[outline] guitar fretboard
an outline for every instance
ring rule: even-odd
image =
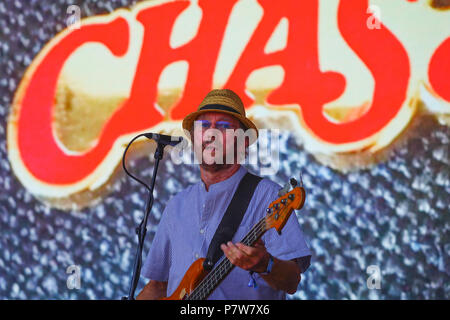
[[[200,283],[191,293],[185,300],[203,300],[207,298],[211,293],[228,274],[235,266],[225,257],[219,261],[214,269],[210,271],[204,279]],[[251,246],[267,231],[266,226],[266,222],[265,217],[256,224],[254,226],[240,242],[247,246]]]

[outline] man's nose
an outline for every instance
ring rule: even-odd
[[[203,140],[206,141],[214,141],[215,139],[215,134],[216,130],[210,130],[214,127],[212,125],[211,127],[204,131]]]

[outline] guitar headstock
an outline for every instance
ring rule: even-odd
[[[266,223],[266,229],[275,228],[279,234],[284,227],[293,210],[297,210],[302,208],[304,204],[306,192],[302,186],[298,186],[294,178],[289,181],[293,188],[289,193],[286,189],[286,185],[279,193],[279,198],[272,202],[266,210],[266,215],[265,219]]]

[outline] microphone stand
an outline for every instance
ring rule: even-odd
[[[151,183],[149,188],[146,184],[134,177],[126,170],[125,165],[125,154],[128,148],[134,140],[141,136],[143,136],[146,134],[142,134],[135,137],[129,144],[126,149],[124,153],[123,162],[123,166],[126,172],[133,178],[139,182],[145,185],[149,192],[149,198],[146,207],[144,216],[140,224],[136,229],[136,233],[138,237],[138,246],[136,252],[133,270],[133,274],[128,295],[128,297],[123,297],[122,300],[134,300],[134,294],[140,278],[140,274],[142,262],[142,256],[143,246],[147,230],[147,224],[148,218],[152,208],[154,200],[153,193],[159,163],[163,156],[164,148],[168,144],[161,140],[156,139],[157,145],[154,156],[155,162]]]

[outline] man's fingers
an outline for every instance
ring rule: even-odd
[[[252,247],[247,246],[241,243],[237,243],[236,245],[238,249],[247,255],[251,256],[255,253],[255,249]]]
[[[220,247],[224,252],[226,254],[229,250],[227,246],[225,245],[227,244],[221,244]]]
[[[263,240],[262,239],[258,239],[255,243],[254,246],[257,247],[265,247],[265,244]]]
[[[235,262],[247,256],[248,255],[244,252],[237,246],[230,241],[226,244],[221,244],[221,249],[223,250],[225,255],[231,262]]]
[[[223,250],[225,255],[228,257],[229,257],[233,256],[233,252],[231,247],[229,245],[224,243],[224,244],[221,245],[221,249]]]
[[[242,257],[247,255],[242,249],[241,251],[241,247],[236,245],[231,242],[228,242],[228,248],[230,248],[230,252],[231,252],[234,258],[242,258]]]
[[[223,251],[225,256],[230,260],[230,262],[234,264],[234,260],[233,256],[231,252],[231,249],[225,244],[223,244],[220,246]]]
[[[233,244],[231,241],[227,243],[220,246],[226,256],[232,264],[240,267],[246,270],[250,270],[260,263],[263,256],[266,251],[263,240],[259,240],[255,243],[256,247],[247,246],[241,243]]]
[[[264,242],[260,239],[256,242],[254,247],[243,245],[245,244],[239,243],[233,244],[232,242],[228,242],[226,245],[224,244],[220,247],[223,249],[225,253],[227,252],[235,257],[242,256],[242,254],[245,255],[250,256],[255,255],[255,254],[260,248],[264,248]]]

